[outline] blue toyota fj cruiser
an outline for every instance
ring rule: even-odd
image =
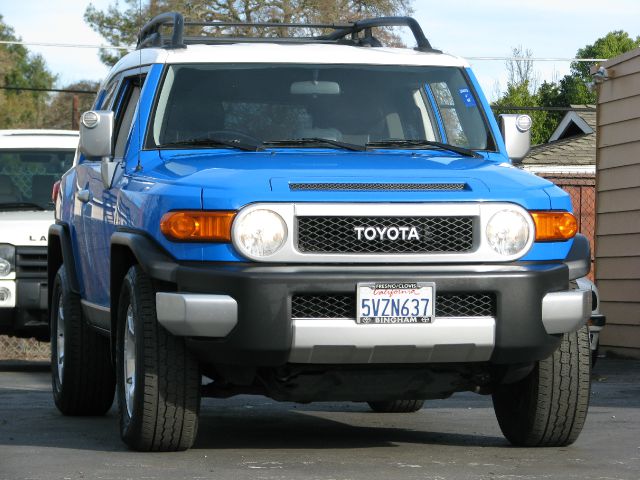
[[[319,36],[270,38],[224,35],[243,27],[215,22],[205,27],[222,35],[189,37],[181,14],[160,14],[141,30],[138,47],[115,65],[102,86],[92,110],[82,115],[79,150],[72,168],[63,176],[56,205],[56,223],[49,229],[48,258],[53,390],[56,405],[65,415],[93,415],[108,412],[116,392],[123,441],[140,450],[183,450],[195,442],[201,396],[226,397],[241,393],[262,394],[281,401],[366,401],[375,412],[414,412],[426,401],[466,390],[492,395],[499,424],[510,443],[526,446],[559,446],[573,443],[583,427],[589,402],[590,366],[587,327],[591,295],[574,284],[590,267],[588,242],[578,231],[568,195],[551,183],[512,166],[528,152],[530,120],[528,116],[503,115],[500,130],[467,62],[432,48],[414,19],[402,17],[379,18],[338,25],[322,25]],[[386,26],[409,26],[418,44],[415,49],[383,48],[372,32]],[[251,28],[295,28],[294,32],[309,32],[309,25],[251,24]]]

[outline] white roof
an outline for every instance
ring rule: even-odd
[[[125,56],[112,69],[113,73],[138,66],[156,63],[164,64],[193,63],[275,63],[306,64],[348,64],[438,66],[467,67],[468,63],[462,58],[446,54],[425,52],[404,48],[361,47],[344,45],[324,44],[239,43],[210,45],[195,44],[182,48],[174,49],[146,48],[132,52]]]
[[[29,129],[19,130],[0,130],[0,149],[75,149],[78,144],[79,135],[78,131],[66,130],[41,130]]]

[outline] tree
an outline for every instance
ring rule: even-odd
[[[52,87],[56,78],[47,68],[43,58],[39,55],[30,54],[24,46],[16,44],[1,44],[0,49],[0,87],[18,87],[48,89]],[[47,102],[47,92],[0,89],[0,128],[37,128],[41,126]],[[5,24],[0,14],[0,40],[7,41],[19,41],[11,27]]]
[[[564,105],[580,105],[593,104],[597,101],[595,92],[590,90],[587,86],[591,81],[590,67],[594,64],[587,62],[573,62],[571,65],[571,74],[564,77],[560,82],[562,95],[561,100]],[[591,58],[602,58],[607,59],[612,58],[640,46],[640,35],[634,39],[626,32],[620,30],[610,32],[603,37],[597,39],[592,45],[587,45],[577,51],[576,58],[586,59]]]
[[[624,53],[640,46],[640,35],[634,39],[630,37],[628,33],[621,30],[610,32],[603,37],[599,38],[591,45],[587,45],[583,48],[579,49],[575,58],[585,59],[590,58],[602,58],[609,59]],[[587,81],[591,79],[590,70],[591,64],[583,62],[573,62],[571,65],[571,71],[574,76],[578,76]]]
[[[534,53],[529,49],[524,50],[522,46],[512,48],[512,57],[519,59],[517,60],[508,60],[505,64],[508,76],[507,79],[507,84],[513,86],[526,84],[528,90],[535,92],[537,85],[537,76],[533,68],[533,62],[531,59]]]
[[[61,92],[54,95],[50,102],[45,114],[43,123],[45,128],[64,129],[78,128],[77,126],[80,115],[84,112],[91,109],[96,96],[95,94]],[[93,92],[97,92],[99,88],[99,82],[83,80],[63,87],[64,90],[72,90]]]
[[[160,12],[175,11],[183,13],[188,20],[212,21],[295,23],[341,22],[375,16],[408,15],[412,13],[412,0],[193,0],[189,1],[177,0],[151,0],[140,9],[138,0],[125,0],[125,6],[123,10],[117,2],[103,11],[96,9],[91,3],[86,10],[84,17],[86,22],[113,46],[130,46],[136,43],[138,33],[144,23]],[[112,66],[124,53],[116,50],[102,50],[99,55],[102,62]],[[282,28],[254,30],[252,35],[260,35],[272,37],[285,36],[290,32]],[[379,36],[385,43],[399,44],[401,39],[390,30],[386,30]],[[236,33],[238,30],[228,30],[224,33]]]
[[[519,46],[512,49],[512,56],[520,59],[518,60],[508,60],[505,65],[507,70],[507,89],[502,95],[494,104],[496,114],[507,113],[524,113],[530,115],[533,122],[531,136],[533,144],[543,143],[545,140],[545,126],[547,123],[547,112],[541,111],[515,111],[511,110],[507,112],[499,107],[524,106],[539,106],[539,99],[536,94],[537,88],[537,77],[533,68],[532,51]]]
[[[518,47],[511,50],[514,56],[526,58],[522,61],[508,61],[506,65],[508,76],[507,89],[494,104],[496,107],[513,106],[568,107],[575,105],[587,105],[596,103],[595,93],[587,86],[592,82],[590,71],[592,64],[588,62],[572,62],[571,73],[565,76],[558,82],[543,82],[538,88],[532,61],[532,51]],[[640,46],[640,36],[633,39],[624,31],[612,31],[592,44],[578,50],[575,58],[612,58]],[[546,143],[563,117],[564,112],[550,111],[521,111],[530,115],[533,119],[532,136],[533,144]],[[496,109],[496,113],[503,113],[502,109]]]

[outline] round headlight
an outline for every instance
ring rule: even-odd
[[[10,290],[5,287],[0,287],[0,302],[2,302],[10,300],[11,296],[11,294]]]
[[[287,230],[286,223],[279,214],[270,210],[262,209],[257,209],[239,218],[234,222],[233,229],[235,243],[240,252],[250,257],[267,257],[277,252],[285,243],[287,236]]]
[[[489,221],[487,225],[486,234],[487,239],[492,249],[498,253],[507,256],[515,255],[522,252],[528,242],[530,234],[530,228],[528,222],[522,214],[516,211],[508,210],[503,210],[496,213]]]
[[[11,266],[10,262],[3,258],[0,258],[0,277],[9,275],[11,271]]]

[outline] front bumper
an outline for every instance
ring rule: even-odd
[[[529,362],[546,358],[558,347],[562,333],[575,330],[585,323],[590,313],[590,292],[568,289],[568,267],[561,263],[460,266],[268,266],[262,265],[198,263],[178,265],[174,270],[177,292],[158,292],[156,301],[159,322],[175,334],[186,336],[189,347],[205,362],[265,366],[275,366],[287,363],[411,363],[491,361],[500,364]],[[355,295],[356,285],[362,282],[408,282],[435,282],[438,293],[489,292],[495,296],[495,315],[466,318],[436,318],[432,324],[360,325],[349,319],[292,319],[292,299],[296,294]]]
[[[47,303],[47,280],[36,279],[0,280],[0,287],[6,288],[10,293],[9,299],[0,303],[0,334],[8,334],[20,336],[42,336],[48,332]]]

